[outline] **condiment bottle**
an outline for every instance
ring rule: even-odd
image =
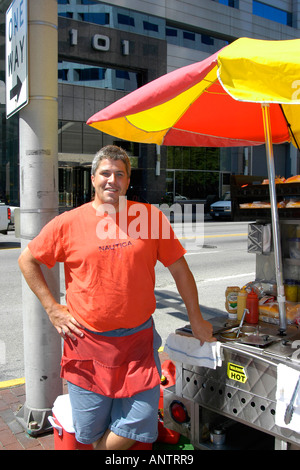
[[[244,286],[238,293],[237,298],[237,319],[240,320],[241,320],[245,307],[246,309],[246,304],[248,292],[246,290]]]
[[[296,302],[297,302],[298,296],[298,289],[297,282],[291,279],[285,281],[284,290],[285,288],[285,296],[287,301]]]
[[[240,289],[238,286],[228,286],[225,292],[225,307],[228,313],[228,318],[232,320],[236,320],[237,318],[237,295]]]
[[[248,323],[253,324],[257,324],[258,322],[259,316],[258,301],[258,297],[254,290],[252,289],[250,293],[248,294],[246,302],[247,314],[246,312],[245,321]]]

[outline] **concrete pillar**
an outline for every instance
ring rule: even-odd
[[[20,235],[22,249],[37,235],[45,224],[58,214],[58,156],[57,143],[58,99],[57,62],[58,58],[57,0],[28,0],[28,50],[29,104],[19,112],[20,150]],[[23,280],[22,290],[23,302],[24,355],[25,365],[26,403],[16,417],[31,435],[35,435],[47,431],[50,426],[47,418],[51,411],[55,398],[62,393],[62,383],[60,376],[61,340],[40,303]],[[42,268],[48,284],[58,302],[60,298],[59,265],[50,270]]]

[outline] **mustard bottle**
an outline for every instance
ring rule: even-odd
[[[284,286],[286,301],[297,302],[298,296],[298,289],[297,282],[293,280],[286,280]]]
[[[244,286],[238,293],[237,296],[237,319],[240,320],[241,320],[245,307],[246,309],[246,304],[248,292],[246,290]]]

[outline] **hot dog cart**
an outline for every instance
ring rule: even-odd
[[[291,444],[300,446],[300,434],[285,427],[279,427],[275,421],[277,406],[276,398],[278,365],[283,364],[300,373],[300,358],[294,348],[295,341],[300,341],[299,329],[295,326],[289,326],[285,338],[278,337],[276,325],[259,325],[261,343],[254,345],[236,341],[227,341],[222,339],[222,333],[226,328],[226,321],[222,325],[218,317],[214,327],[214,335],[221,340],[222,366],[215,369],[176,362],[176,384],[164,390],[164,426],[188,437],[195,448],[226,449],[244,449],[289,448]],[[177,334],[191,334],[188,325],[185,329],[177,330]],[[182,407],[182,413],[178,412],[178,407]],[[221,443],[215,444],[217,438]]]
[[[235,333],[240,323],[229,320],[224,308],[224,316],[217,316],[211,320],[220,350],[220,364],[212,368],[185,361],[185,355],[174,361],[176,365],[176,384],[164,390],[164,426],[178,432],[189,438],[195,449],[281,449],[300,448],[300,420],[298,427],[299,399],[297,387],[300,370],[300,329],[296,322],[288,322],[284,332],[280,331],[278,320],[259,321],[258,325],[250,325],[245,323],[238,338]],[[300,227],[299,213],[294,208],[290,211],[282,206],[278,211],[279,215],[284,278],[300,273],[300,257],[292,257],[289,245]],[[248,251],[254,251],[256,258],[256,280],[276,284],[274,261],[274,253],[272,247],[265,252],[260,240],[257,241],[257,248],[253,248],[253,230],[249,230],[248,241]],[[268,201],[268,186],[259,185],[236,188],[236,202],[243,208],[247,202],[257,200]],[[300,192],[299,184],[276,185],[277,198],[279,202],[287,196],[297,196]],[[270,212],[267,208],[260,210],[255,208],[256,226],[263,227],[270,223]],[[193,337],[190,324],[174,332],[178,339],[185,337],[187,343]],[[249,221],[249,214],[240,210],[239,215],[241,220],[245,216]]]

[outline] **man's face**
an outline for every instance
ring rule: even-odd
[[[99,163],[98,167],[95,173],[91,178],[95,191],[94,207],[97,207],[101,204],[112,204],[117,211],[119,205],[119,196],[125,196],[129,185],[130,180],[127,174],[124,162],[120,160],[103,159]]]

